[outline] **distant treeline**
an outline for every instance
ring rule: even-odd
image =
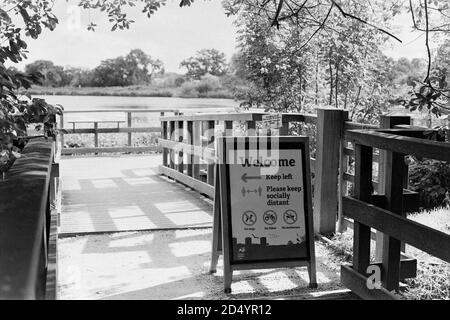
[[[127,55],[105,60],[92,70],[83,68],[67,67],[56,65],[51,61],[45,60],[39,60],[31,63],[25,66],[25,72],[30,74],[38,72],[44,76],[41,85],[45,87],[105,87],[143,85],[149,85],[155,77],[164,75],[165,71],[163,62],[160,59],[154,58],[140,49],[135,49],[130,51]],[[203,49],[196,53],[196,55],[188,58],[180,63],[180,66],[186,68],[186,74],[176,79],[176,85],[179,86],[187,80],[200,80],[204,75],[222,76],[227,73],[227,65],[224,54],[214,49]]]
[[[162,61],[151,56],[139,49],[134,49],[125,56],[104,60],[94,69],[88,69],[59,66],[48,60],[39,60],[25,66],[25,71],[29,73],[39,73],[43,75],[40,86],[33,86],[28,92],[32,94],[81,95],[143,96],[182,97],[233,98],[235,87],[239,82],[232,73],[229,65],[226,61],[225,54],[213,49],[205,49],[198,51],[195,55],[184,60],[180,63],[181,67],[186,69],[186,74],[165,73],[164,65]]]

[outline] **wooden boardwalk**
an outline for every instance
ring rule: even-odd
[[[177,183],[158,175],[157,168],[161,161],[161,154],[136,156],[85,157],[61,158],[60,169],[63,182],[62,193],[62,206],[60,235],[64,236],[97,233],[105,233],[136,230],[156,230],[211,227],[212,223],[212,205],[197,193]]]

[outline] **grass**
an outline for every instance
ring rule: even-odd
[[[417,278],[406,280],[407,289],[402,294],[402,298],[412,300],[450,300],[450,264],[426,253],[411,246],[406,245],[406,254],[418,260]],[[444,207],[407,216],[408,218],[432,228],[439,230],[450,235],[450,207]],[[353,231],[350,229],[343,233],[335,235],[329,240],[334,253],[343,263],[351,262],[353,251]],[[375,244],[372,240],[371,251],[371,259],[373,262],[375,255]]]
[[[422,251],[408,245],[406,249],[407,254],[418,259],[418,271],[417,278],[407,280],[408,289],[404,294],[405,298],[410,299],[430,300],[441,299],[450,300],[450,264],[433,257]],[[446,207],[429,211],[425,211],[421,213],[409,216],[410,219],[448,234],[450,234],[450,207]],[[445,246],[450,244],[442,244]]]
[[[219,98],[230,99],[234,98],[231,92],[222,88],[213,89],[209,91],[200,93],[195,90],[193,90],[186,92],[180,88],[174,87],[166,87],[152,86],[136,85],[138,86],[118,87],[50,87],[34,86],[26,92],[32,95],[58,95],[81,96],[115,96],[138,97],[169,97],[192,98]]]

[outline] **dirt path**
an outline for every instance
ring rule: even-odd
[[[307,289],[308,279],[307,268],[262,270],[235,272],[231,295],[223,294],[222,269],[221,260],[219,261],[218,272],[214,276],[208,273],[211,243],[211,229],[146,232],[132,232],[98,235],[93,235],[60,239],[59,244],[59,267],[60,299],[237,299],[245,299],[304,294],[311,297],[320,292],[330,290],[343,289],[339,280],[339,269],[327,248],[321,242],[316,242],[318,290]]]

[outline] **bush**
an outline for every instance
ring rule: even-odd
[[[195,83],[191,82],[186,82],[181,86],[179,96],[183,98],[194,98],[198,97],[198,92],[197,94]]]
[[[450,165],[447,163],[434,160],[426,160],[422,161],[417,161],[410,165],[410,189],[414,191],[419,192],[420,196],[421,204],[424,208],[432,208],[440,206],[444,206],[450,204]]]

